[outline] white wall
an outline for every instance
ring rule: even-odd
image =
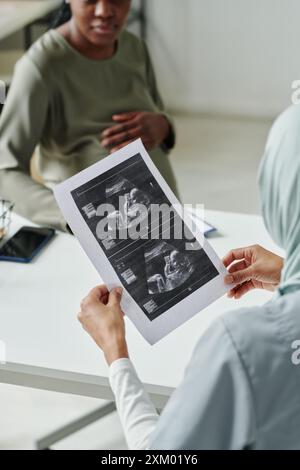
[[[300,78],[300,0],[148,0],[148,41],[159,80],[161,90],[168,105],[174,109],[196,112],[212,112],[266,116],[274,116],[291,103],[291,84],[293,80]]]

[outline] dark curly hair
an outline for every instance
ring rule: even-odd
[[[64,1],[58,13],[51,26],[52,28],[56,28],[70,20],[72,15],[70,5]]]

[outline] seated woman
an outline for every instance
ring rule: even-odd
[[[300,125],[300,106],[294,106],[278,119],[271,132],[260,172],[260,184],[263,213],[267,228],[277,244],[286,250],[285,260],[257,246],[233,250],[224,259],[224,264],[230,268],[226,281],[237,285],[228,296],[239,298],[254,287],[277,291],[272,300],[264,305],[230,312],[217,319],[199,340],[182,382],[171,397],[161,415],[157,413],[136,373],[128,355],[123,316],[120,306],[121,292],[117,289],[109,293],[105,286],[96,287],[82,303],[79,319],[104,353],[110,368],[110,382],[129,446],[133,449],[283,449],[300,449],[300,371],[293,357],[300,354],[294,347],[300,339],[300,157],[299,129]]]
[[[166,113],[157,87],[154,73],[145,43],[133,34],[123,30],[131,5],[131,0],[70,0],[70,6],[65,3],[64,10],[71,8],[72,16],[70,20],[43,35],[31,48],[17,64],[11,88],[0,119],[0,196],[13,201],[17,212],[37,223],[50,225],[65,231],[66,224],[55,201],[52,190],[55,185],[137,138],[141,137],[154,162],[171,187],[176,192],[176,184],[167,153],[174,146],[175,137],[171,119]],[[30,175],[30,161],[35,151],[35,167],[41,183],[34,181]]]

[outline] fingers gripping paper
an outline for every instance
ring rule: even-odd
[[[54,191],[56,199],[68,224],[109,289],[121,285],[123,286],[122,309],[149,343],[152,345],[221,296],[228,290],[223,281],[226,271],[222,263],[199,229],[183,209],[153,163],[140,139],[58,185]]]

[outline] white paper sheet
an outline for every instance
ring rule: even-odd
[[[54,191],[56,199],[68,224],[109,289],[120,285],[124,288],[121,306],[123,310],[146,340],[152,345],[217,299],[229,290],[223,280],[226,270],[223,264],[192,219],[185,216],[184,225],[188,238],[178,238],[173,229],[176,223],[183,224],[181,216],[181,205],[153,163],[140,139],[129,145],[58,185]],[[123,234],[134,224],[137,202],[142,202],[149,212],[149,226],[142,232],[143,236],[136,240],[118,238],[123,228]],[[175,210],[171,219],[171,229],[168,233],[166,220],[153,219],[156,223],[156,231],[151,224],[150,210],[156,203]],[[109,215],[103,212],[103,204],[109,204],[115,207],[120,199],[122,203],[118,210],[108,209]],[[106,230],[105,235],[99,231],[105,224]],[[117,236],[113,232],[113,226],[118,227]],[[145,222],[145,217],[140,217],[141,221]],[[195,240],[190,240],[192,234]]]

